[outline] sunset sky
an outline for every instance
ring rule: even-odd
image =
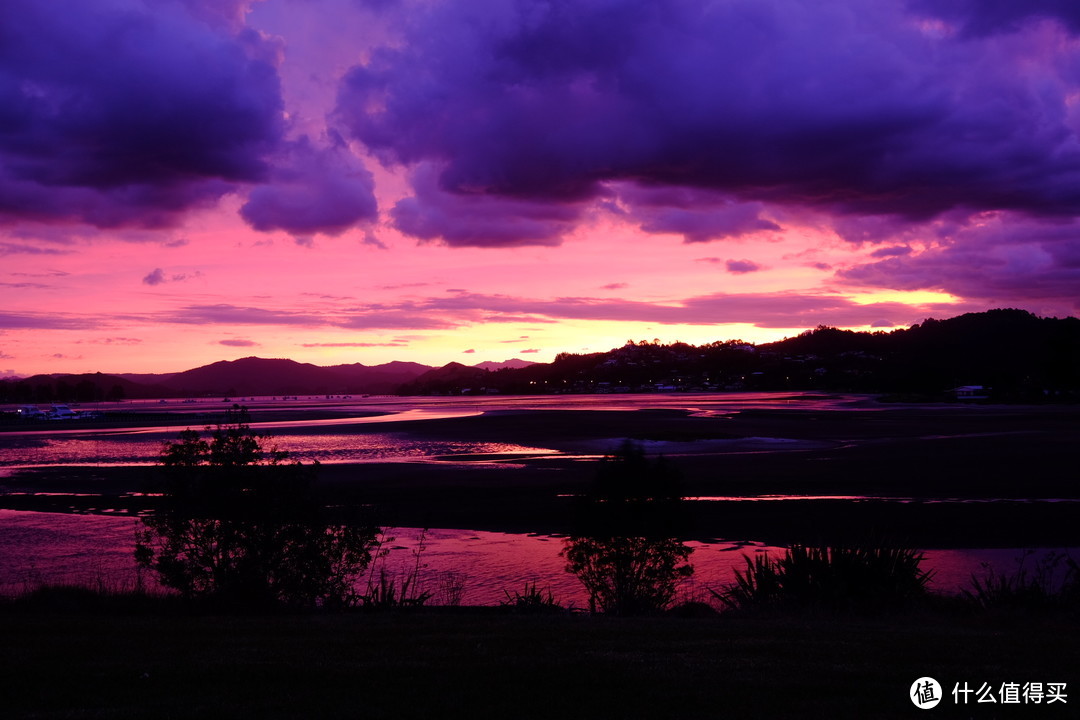
[[[0,376],[44,372],[166,372],[251,355],[329,364],[405,360],[435,365],[513,358],[548,361],[558,352],[604,351],[632,339],[769,341],[816,326],[886,329],[993,307],[1018,307],[1046,316],[1077,315],[1080,293],[1080,4],[1048,0],[231,0],[4,0],[0,5]]]

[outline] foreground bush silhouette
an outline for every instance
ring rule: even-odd
[[[623,537],[616,536],[608,538],[576,537],[571,539],[564,551],[569,571],[577,575],[589,594],[590,611],[619,615],[638,615],[656,613],[669,607],[675,598],[678,582],[693,573],[693,567],[685,563],[692,551],[675,538]]]
[[[922,553],[912,549],[874,546],[860,547],[809,547],[794,544],[781,558],[774,560],[763,554],[752,559],[745,555],[746,570],[736,573],[736,581],[719,591],[711,590],[713,596],[729,608],[742,610],[820,611],[833,612],[853,611],[870,613],[909,606],[926,596],[931,573],[920,569]]]
[[[180,592],[185,598],[209,600],[225,605],[247,607],[342,607],[356,602],[355,584],[371,560],[376,530],[363,523],[331,522],[311,488],[317,467],[290,461],[287,453],[269,445],[269,438],[253,433],[242,410],[228,423],[207,430],[208,438],[193,430],[182,431],[178,442],[165,444],[159,461],[167,484],[164,501],[157,514],[144,519],[135,548],[137,565],[156,571],[162,584]]]
[[[639,445],[626,441],[616,453],[601,460],[596,477],[580,508],[579,530],[567,540],[562,554],[567,560],[566,570],[577,576],[588,592],[590,610],[619,615],[637,615],[661,612],[673,603],[679,581],[693,574],[693,567],[686,562],[692,551],[675,537],[682,512],[677,473],[661,458],[650,462]]]

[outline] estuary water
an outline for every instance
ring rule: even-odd
[[[539,410],[633,411],[647,408],[681,410],[697,415],[716,416],[754,408],[824,409],[866,404],[865,396],[803,393],[712,393],[671,395],[641,394],[403,398],[297,398],[257,397],[206,401],[168,400],[86,405],[77,409],[144,414],[150,419],[166,412],[174,416],[171,424],[118,429],[79,427],[78,421],[26,424],[0,434],[0,475],[23,469],[71,465],[98,466],[153,465],[165,442],[174,440],[185,425],[197,429],[208,423],[202,416],[222,412],[238,402],[251,410],[253,430],[272,435],[276,444],[301,462],[340,463],[390,462],[444,462],[457,456],[484,461],[510,455],[523,456],[553,454],[556,450],[531,444],[497,443],[485,441],[437,441],[391,430],[397,422],[461,418],[494,412],[525,412]],[[769,449],[798,449],[786,438],[751,438],[748,443]],[[283,413],[293,415],[288,420],[260,420]],[[377,424],[379,429],[368,433],[364,427]],[[329,411],[336,417],[323,417]]]
[[[79,426],[78,421],[13,425],[0,434],[0,476],[68,466],[132,466],[154,464],[166,441],[175,440],[180,429],[204,427],[212,417],[240,402],[252,410],[252,428],[272,435],[277,446],[303,462],[338,463],[404,462],[417,463],[493,463],[567,453],[537,437],[515,443],[475,439],[437,440],[409,431],[408,421],[464,418],[489,413],[524,413],[548,410],[596,410],[629,412],[645,409],[679,410],[702,417],[722,417],[750,409],[843,410],[884,410],[865,396],[804,393],[712,393],[708,394],[407,398],[293,398],[261,397],[206,401],[170,400],[88,405],[81,408],[146,415],[138,427]],[[400,575],[415,569],[434,601],[494,605],[530,582],[549,590],[561,601],[585,607],[585,595],[577,579],[565,571],[564,538],[548,535],[503,533],[446,528],[423,531],[413,528],[388,529],[382,570]],[[133,587],[138,578],[132,555],[138,518],[110,515],[104,506],[97,515],[0,510],[0,594],[16,593],[39,584],[65,582],[116,588]],[[681,599],[708,599],[708,590],[732,581],[748,556],[782,551],[744,537],[690,543],[695,575],[680,588]],[[987,566],[1002,572],[1014,571],[1020,562],[1033,563],[1031,552],[1018,549],[930,549],[925,549],[925,567],[934,571],[935,589],[956,592]],[[805,441],[777,436],[729,440],[647,442],[648,452],[678,454],[726,452],[785,452],[808,448]],[[714,499],[783,500],[779,495],[754,498],[694,498],[699,501]],[[937,406],[934,411],[949,413],[953,408]]]
[[[431,604],[497,605],[530,583],[550,592],[564,605],[587,608],[587,596],[577,579],[565,570],[564,537],[538,534],[520,534],[454,529],[386,528],[383,538],[387,556],[371,569],[375,572],[382,569],[397,579],[416,570],[420,587],[432,594]],[[65,583],[116,590],[134,588],[140,579],[132,556],[138,518],[0,510],[0,595],[14,595],[46,583]],[[1053,550],[1046,549],[926,549],[922,567],[934,572],[931,588],[952,594],[967,586],[972,575],[982,576],[988,566],[1006,574],[1023,566],[1030,570]],[[777,557],[784,549],[758,543],[719,540],[715,542],[687,542],[695,575],[680,584],[679,600],[710,601],[709,588],[719,589],[734,580],[736,570],[745,569],[746,558],[766,553]],[[148,574],[140,578],[145,586],[155,588],[153,577]]]

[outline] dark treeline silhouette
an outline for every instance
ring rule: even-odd
[[[484,376],[439,368],[399,388],[402,394],[488,392],[513,393],[685,391],[804,390],[915,394],[944,400],[951,389],[966,385],[983,385],[992,399],[1022,401],[1076,398],[1080,388],[1080,319],[1040,318],[1025,311],[1004,309],[963,315],[945,320],[929,319],[910,328],[884,332],[856,332],[821,326],[792,338],[757,346],[736,340],[696,346],[683,343],[662,344],[657,341],[629,341],[622,347],[607,352],[583,355],[561,354],[552,363],[497,371]]]
[[[54,403],[118,401],[130,398],[159,396],[166,389],[158,387],[143,386],[113,375],[99,373],[74,375],[38,375],[23,379],[0,379],[0,401],[20,403]]]
[[[906,329],[856,333],[823,325],[779,342],[755,345],[738,340],[719,341],[702,345],[640,340],[606,352],[586,354],[561,353],[553,362],[492,370],[452,363],[438,369],[399,361],[371,367],[358,364],[323,367],[282,359],[245,358],[164,375],[39,375],[25,379],[0,379],[0,402],[44,403],[177,396],[391,393],[410,395],[443,394],[521,394],[680,391],[773,391],[796,390],[911,394],[927,399],[946,399],[953,387],[982,385],[992,401],[1076,400],[1080,393],[1080,318],[1040,318],[1023,310],[999,309],[941,320],[930,319]]]

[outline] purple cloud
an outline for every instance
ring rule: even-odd
[[[977,222],[950,228],[934,244],[916,255],[903,253],[838,270],[836,277],[849,285],[908,290],[941,290],[961,297],[976,298],[998,305],[1018,302],[1037,303],[1040,312],[1047,314],[1075,312],[1080,303],[1080,223],[1039,221],[1012,214],[1001,213],[981,216]]]
[[[630,208],[620,213],[638,222],[640,229],[650,233],[672,233],[682,235],[685,243],[707,242],[727,238],[737,238],[757,232],[783,230],[778,224],[761,216],[766,207],[760,202],[738,203],[716,193],[689,188],[671,187],[643,187],[626,183],[611,186],[623,207]]]
[[[531,245],[560,245],[562,234],[571,230],[583,210],[573,204],[497,198],[485,192],[447,191],[440,186],[439,173],[433,164],[423,163],[411,173],[411,182],[416,195],[399,200],[390,212],[395,227],[402,232],[424,241],[440,240],[451,246],[502,247]]]
[[[46,330],[59,329],[87,330],[94,327],[96,322],[92,320],[70,316],[64,316],[53,313],[10,313],[0,312],[0,329],[11,329],[15,330],[34,329]]]
[[[509,203],[575,203],[609,196],[608,183],[706,190],[729,198],[735,209],[709,214],[672,205],[641,210],[645,228],[683,233],[692,241],[740,234],[777,225],[760,215],[758,203],[819,208],[832,213],[926,220],[951,211],[1011,210],[1048,217],[1080,213],[1080,144],[1070,105],[1080,51],[1074,43],[1056,41],[1054,26],[1023,24],[1009,44],[936,32],[902,2],[750,0],[613,4],[600,0],[508,4],[491,0],[465,4],[438,3],[412,8],[400,42],[380,48],[345,75],[339,93],[336,119],[387,164],[434,164],[440,196],[418,191],[409,214],[426,219],[423,238],[454,231],[454,224],[431,216],[450,199],[502,198]],[[1046,0],[1034,14],[1071,18],[1078,13]],[[523,242],[512,235],[487,234],[484,244]],[[557,236],[531,231],[532,240]]]
[[[155,286],[170,282],[181,282],[192,279],[202,277],[201,271],[197,271],[192,273],[177,273],[167,276],[162,268],[156,268],[141,279],[143,283],[151,286]]]
[[[666,304],[628,300],[580,297],[526,298],[498,295],[463,294],[448,298],[433,298],[409,306],[432,314],[445,313],[464,320],[475,316],[475,312],[518,314],[558,320],[584,320],[673,324],[713,325],[744,322],[767,328],[813,327],[819,324],[850,326],[866,325],[886,318],[898,323],[916,322],[929,314],[950,315],[987,307],[950,304],[929,304],[914,306],[898,302],[858,303],[838,294],[805,294],[789,293],[716,294],[692,297]]]
[[[894,257],[908,255],[912,253],[912,248],[909,246],[888,246],[877,249],[870,254],[873,257],[877,258]]]
[[[272,172],[272,183],[253,189],[240,214],[254,229],[262,231],[282,230],[297,235],[320,233],[336,236],[359,223],[374,220],[377,216],[373,176],[339,139],[327,148],[315,148],[307,137],[290,144]]]
[[[408,343],[399,342],[377,343],[353,342],[344,342],[342,343],[305,343],[300,346],[307,348],[323,347],[330,348],[360,348],[383,347],[407,347]]]
[[[75,342],[78,344],[93,344],[116,345],[133,345],[140,344],[144,341],[138,338],[120,337],[110,337],[106,338],[87,340],[80,340]]]
[[[213,305],[189,305],[175,312],[158,316],[157,319],[165,322],[187,324],[288,325],[316,327],[327,324],[325,319],[319,315],[287,311],[268,310],[261,308],[237,306],[225,304]]]
[[[230,347],[252,347],[259,346],[259,343],[251,340],[243,339],[226,339],[218,341],[217,344]]]
[[[1026,0],[1022,2],[1012,2],[1008,0],[907,0],[910,7],[931,16],[954,23],[967,35],[983,36],[999,32],[1015,32],[1028,22],[1043,19],[1053,19],[1060,22],[1074,33],[1080,31],[1080,7],[1068,0]]]
[[[183,211],[213,203],[240,183],[259,181],[267,175],[266,154],[276,146],[283,130],[281,96],[276,68],[251,54],[252,39],[239,40],[191,17],[182,6],[168,3],[143,4],[110,0],[90,4],[35,0],[11,0],[0,5],[0,22],[5,38],[0,51],[0,223],[23,220],[84,222],[99,227],[162,227],[175,224]]]
[[[758,264],[752,261],[744,259],[740,260],[730,259],[725,262],[727,272],[735,274],[745,274],[759,271],[763,268]]]
[[[70,250],[62,250],[54,248],[46,248],[20,243],[0,242],[0,256],[20,254],[41,255],[57,255],[70,254]]]

